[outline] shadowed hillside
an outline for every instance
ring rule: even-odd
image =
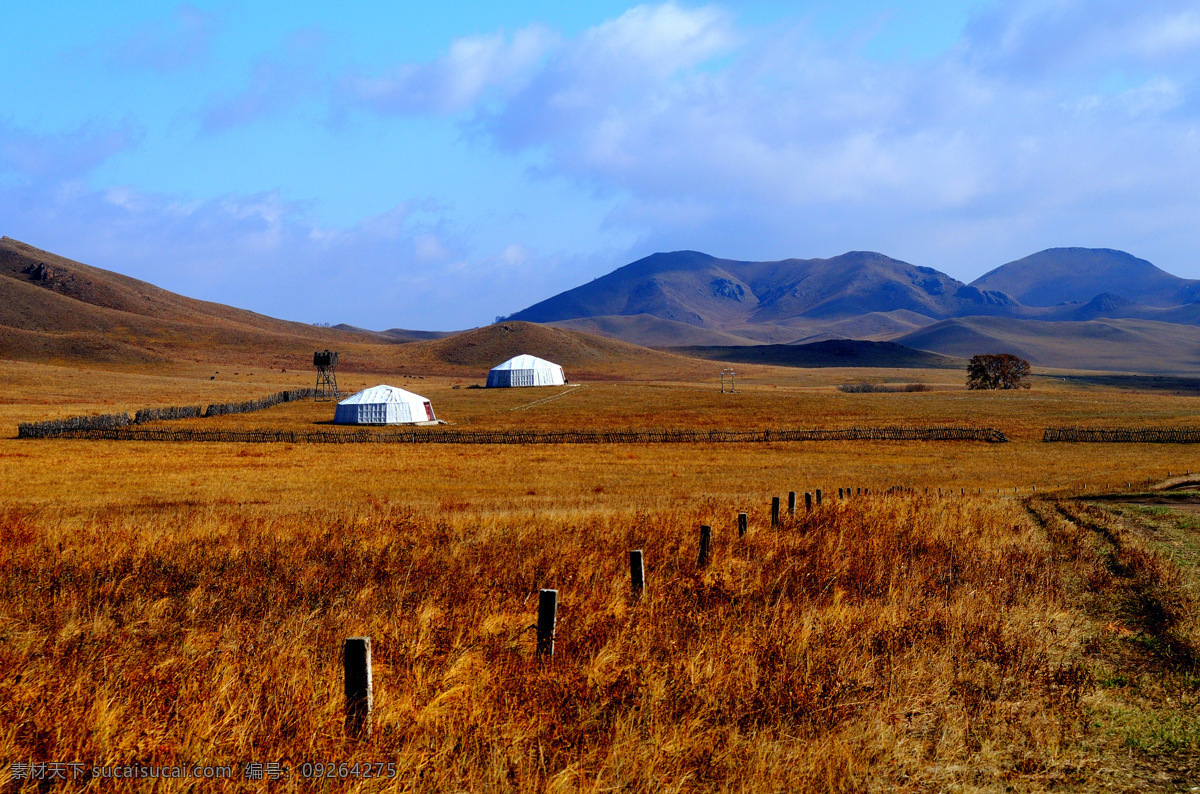
[[[761,345],[749,347],[696,347],[678,348],[679,353],[718,361],[796,367],[934,368],[959,368],[965,363],[958,359],[908,347],[896,343],[840,339],[793,345]]]
[[[1045,322],[1004,318],[975,317],[947,320],[899,337],[895,341],[908,346],[954,356],[967,357],[980,353],[1012,353],[1040,366],[1057,368],[1157,373],[1193,373],[1200,369],[1200,327],[1127,319],[1095,320],[1084,322]]]

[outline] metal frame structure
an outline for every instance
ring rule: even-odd
[[[336,351],[325,350],[314,352],[313,363],[317,370],[314,401],[333,401],[339,399],[339,394],[336,376],[336,370],[338,363],[338,355]]]
[[[736,372],[731,368],[726,368],[721,371],[721,393],[736,393],[735,384]],[[728,392],[726,391],[725,384],[726,377],[729,377],[729,387]]]

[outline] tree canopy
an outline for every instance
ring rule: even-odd
[[[1032,369],[1028,361],[1011,354],[982,354],[971,357],[967,367],[967,387],[972,390],[987,389],[1006,389],[1029,388],[1028,378]]]

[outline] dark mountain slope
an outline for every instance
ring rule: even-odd
[[[803,344],[720,347],[687,347],[674,349],[681,354],[723,362],[798,367],[934,368],[952,368],[964,366],[965,361],[891,342],[883,342],[840,339]]]
[[[1106,319],[1081,322],[1054,322],[988,317],[971,317],[946,320],[892,340],[906,346],[964,358],[981,353],[1014,353],[1042,367],[1152,373],[1195,373],[1200,367],[1200,327],[1133,319]]]

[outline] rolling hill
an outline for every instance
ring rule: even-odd
[[[711,368],[693,359],[571,329],[514,321],[503,322],[434,340],[411,342],[393,350],[391,358],[397,368],[408,370],[417,369],[430,374],[485,377],[489,368],[519,354],[526,353],[550,360],[563,366],[568,377],[573,380],[621,377],[688,377],[701,372],[707,377]]]
[[[0,355],[9,359],[115,365],[161,365],[177,360],[240,361],[266,366],[283,357],[293,358],[323,347],[393,343],[388,337],[370,332],[337,330],[281,320],[220,304],[188,298],[135,279],[70,260],[5,237],[0,239],[0,284],[5,298],[0,303]]]
[[[348,326],[330,328],[280,320],[244,310],[188,298],[135,279],[54,255],[5,237],[0,242],[0,358],[47,363],[167,371],[210,365],[309,370],[313,350],[329,348],[341,351],[341,371],[486,377],[487,369],[521,352],[557,360],[573,378],[632,378],[687,377],[699,373],[711,375],[708,363],[578,331],[511,322],[454,334],[396,329],[378,333]]]
[[[705,345],[718,346],[753,345],[759,341],[733,333],[703,328],[646,314],[628,316],[601,316],[551,322],[547,324],[554,327],[571,329],[651,347],[675,347]]]
[[[1122,301],[1154,307],[1169,307],[1190,303],[1200,298],[1200,281],[1179,278],[1160,269],[1149,262],[1122,251],[1109,249],[1051,248],[1001,266],[972,281],[971,286],[983,290],[1003,292],[1027,307],[1048,307],[1063,303],[1087,303],[1104,292]],[[1107,310],[1120,316],[1121,307],[1110,304]]]

